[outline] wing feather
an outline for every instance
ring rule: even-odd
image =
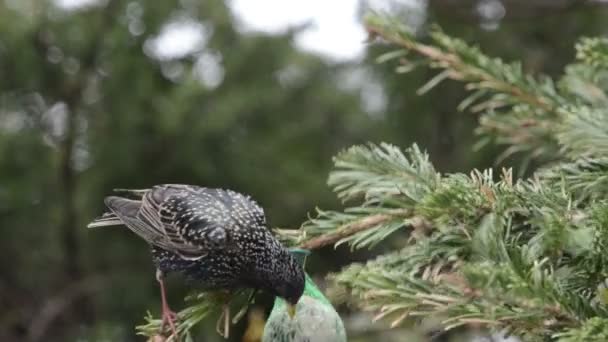
[[[187,186],[177,185],[168,185],[156,186],[145,194],[142,199],[142,203],[139,214],[140,218],[149,222],[149,224],[157,228],[165,237],[171,246],[170,250],[175,252],[186,259],[195,260],[203,257],[206,253],[206,249],[204,244],[195,244],[183,237],[180,233],[178,218],[180,211],[185,208],[184,201],[187,196]]]
[[[166,243],[166,238],[162,232],[144,220],[141,220],[138,215],[141,207],[141,201],[133,200],[115,196],[109,196],[104,201],[106,205],[119,220],[132,231],[149,243],[164,248],[169,247],[169,243]]]
[[[91,223],[90,227],[107,225],[124,224],[135,233],[151,244],[176,253],[186,259],[194,260],[203,257],[211,249],[225,248],[232,240],[235,230],[243,229],[250,230],[266,230],[265,216],[261,207],[249,197],[230,190],[214,189],[188,185],[172,184],[164,184],[145,190],[118,190],[127,194],[138,197],[137,200],[114,196],[107,197],[105,202],[112,212]]]

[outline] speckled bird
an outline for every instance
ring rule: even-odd
[[[306,279],[304,293],[297,305],[297,311],[294,318],[291,320],[288,310],[289,305],[280,297],[276,298],[270,315],[267,320],[264,330],[262,342],[347,342],[347,337],[343,323],[339,315],[329,301],[323,294],[310,277],[306,274]],[[303,264],[308,251],[294,248],[291,252],[296,255],[297,259]]]
[[[305,276],[302,267],[268,230],[263,209],[248,196],[229,190],[208,188],[190,185],[165,184],[142,190],[118,190],[134,198],[114,196],[106,197],[104,202],[110,211],[89,224],[90,228],[103,226],[124,225],[148,243],[151,247],[153,261],[157,269],[157,278],[161,290],[163,326],[168,323],[175,334],[175,314],[170,310],[166,300],[163,278],[168,272],[178,272],[195,281],[207,290],[231,290],[246,288],[263,290],[284,299],[289,304],[292,315],[304,290]]]

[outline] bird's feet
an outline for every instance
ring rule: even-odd
[[[164,284],[163,279],[163,275],[161,271],[157,270],[156,274],[156,278],[159,283],[160,288],[161,292],[162,310],[162,314],[161,333],[164,332],[165,326],[167,324],[169,325],[172,333],[169,337],[173,336],[176,340],[178,337],[177,330],[175,326],[175,322],[178,317],[176,313],[170,309],[166,297]]]
[[[165,330],[166,325],[169,325],[172,334],[168,337],[174,336],[176,338],[178,337],[177,330],[175,325],[175,321],[176,321],[178,317],[176,313],[173,311],[167,306],[163,305],[162,314],[161,332]]]

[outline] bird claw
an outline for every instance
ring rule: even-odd
[[[165,326],[167,323],[170,327],[172,333],[168,338],[174,337],[177,339],[178,336],[174,321],[178,319],[178,315],[173,311],[170,308],[167,302],[164,285],[163,278],[163,273],[158,269],[156,273],[156,278],[159,283],[161,292],[162,312],[161,334],[165,330]]]
[[[169,337],[175,336],[177,339],[178,333],[177,335],[177,330],[175,324],[175,320],[177,320],[178,316],[174,311],[167,307],[166,306],[163,310],[162,316],[161,331],[164,332],[166,324],[168,324],[171,330],[171,334]]]

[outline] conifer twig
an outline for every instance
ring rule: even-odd
[[[394,59],[400,64],[395,71],[402,73],[408,72],[419,65],[442,70],[434,77],[419,89],[418,94],[423,94],[447,78],[465,83],[465,89],[471,92],[457,108],[460,112],[467,109],[480,115],[477,133],[482,136],[476,148],[492,143],[509,146],[495,159],[499,162],[514,154],[524,152],[527,159],[521,162],[526,165],[531,159],[550,160],[560,156],[559,142],[555,135],[568,111],[569,100],[550,77],[527,75],[523,70],[521,63],[507,63],[498,58],[493,58],[486,55],[478,48],[456,38],[450,37],[436,27],[429,32],[431,43],[422,43],[403,25],[388,17],[370,14],[365,18],[365,26],[371,37],[378,37],[396,47],[397,51],[392,51],[378,57],[378,62],[386,62]],[[413,57],[407,55],[411,52]]]
[[[337,242],[345,238],[388,221],[392,219],[396,216],[402,216],[406,217],[411,212],[408,210],[396,210],[387,214],[377,214],[365,217],[355,222],[350,223],[336,229],[336,231],[311,239],[299,245],[300,248],[307,249],[317,249]],[[420,220],[420,225],[426,225],[426,221]]]
[[[464,62],[457,54],[444,51],[436,47],[424,44],[413,40],[409,40],[404,38],[396,32],[388,30],[383,26],[368,20],[365,25],[366,29],[371,37],[380,37],[388,42],[409,50],[414,51],[423,56],[438,63],[441,67],[450,70],[447,74],[450,79],[481,82],[485,88],[490,88],[502,92],[508,93],[524,102],[549,112],[557,109],[554,104],[545,98],[532,93],[526,93],[520,88],[495,77]]]

